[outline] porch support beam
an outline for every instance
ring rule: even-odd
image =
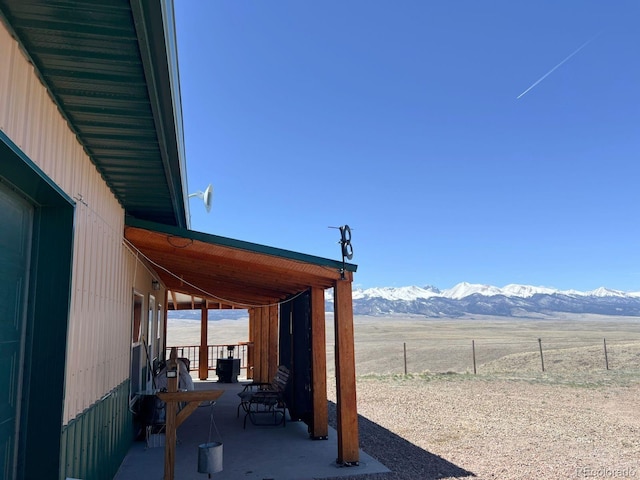
[[[163,317],[162,330],[162,337],[161,352],[161,356],[162,360],[167,360],[166,355],[167,329],[168,309],[169,301],[168,303],[169,295],[169,291],[165,288],[164,295]]]
[[[203,299],[201,306],[201,334],[199,354],[199,380],[205,380],[208,378],[208,310],[208,305],[206,299]]]
[[[266,382],[268,381],[266,373],[263,373],[263,365],[267,362],[263,360],[263,356],[266,354],[263,343],[262,312],[262,308],[256,307],[249,310],[250,323],[252,324],[254,349],[254,357],[253,382]]]
[[[311,335],[312,343],[311,347],[312,369],[312,391],[313,413],[312,431],[310,433],[311,437],[315,439],[326,439],[328,436],[328,410],[327,387],[326,358],[325,304],[324,289],[315,287],[311,291]]]
[[[261,375],[259,381],[266,383],[270,382],[269,373],[269,350],[270,338],[269,323],[268,308],[262,307],[258,307],[259,313],[261,336],[260,348],[261,352],[260,357],[261,364],[260,371]]]
[[[334,292],[335,348],[335,356],[337,400],[337,417],[338,449],[337,463],[345,465],[357,465],[359,461],[359,442],[356,389],[354,338],[352,294],[352,283],[350,278],[343,280],[339,280],[335,283]]]
[[[254,309],[250,308],[248,311],[249,318],[248,333],[247,358],[246,372],[246,376],[248,380],[254,380],[255,353],[255,318]]]
[[[265,313],[268,319],[268,365],[267,369],[268,373],[268,377],[267,381],[270,382],[275,376],[278,366],[278,345],[279,341],[278,320],[278,305],[271,305],[265,308]]]

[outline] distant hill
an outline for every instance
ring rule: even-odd
[[[501,288],[493,286],[463,282],[450,289],[442,290],[432,286],[385,287],[353,290],[353,302],[354,314],[380,316],[395,314],[407,314],[438,318],[443,317],[455,318],[470,314],[514,317],[547,316],[556,313],[597,314],[611,316],[640,316],[640,292],[624,292],[603,287],[591,291],[583,292],[575,290],[559,290],[543,287],[513,284]],[[247,310],[236,310],[209,310],[209,320],[234,319],[248,318]],[[168,318],[173,319],[200,320],[200,311],[186,310],[182,311],[169,311]],[[328,289],[325,294],[326,298],[326,311],[333,311],[332,289]]]
[[[208,315],[209,321],[224,320],[228,319],[233,320],[248,318],[248,311],[244,309],[225,309],[221,310],[209,310]],[[200,320],[201,316],[200,310],[177,310],[179,311],[169,310],[168,313],[168,319],[196,320]]]
[[[584,314],[598,314],[612,316],[640,316],[640,292],[623,292],[602,287],[592,291],[584,292],[573,290],[564,291],[543,287],[511,284],[501,288],[493,286],[464,282],[444,291],[432,286],[385,287],[353,290],[354,314],[379,316],[393,314],[411,314],[429,317],[457,317],[470,314],[517,317],[548,315],[558,312]],[[326,311],[333,311],[332,290],[326,290]]]

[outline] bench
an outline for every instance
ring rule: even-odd
[[[248,417],[253,425],[277,425],[282,424],[284,428],[286,421],[286,403],[284,397],[284,393],[289,377],[290,373],[287,367],[280,365],[271,383],[264,383],[256,382],[246,385],[242,391],[238,393],[240,400],[237,410],[237,418],[241,408],[245,413],[243,424],[243,428],[246,428],[246,421]],[[267,421],[259,421],[258,419],[266,418]]]

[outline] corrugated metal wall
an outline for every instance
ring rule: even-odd
[[[131,415],[128,410],[129,394],[129,382],[127,381],[117,387],[93,406],[76,417],[63,428],[61,442],[61,453],[60,478],[77,478],[99,480],[108,480],[113,478],[119,467],[120,461],[126,454],[130,446],[130,441],[133,436],[132,421]]]
[[[124,212],[75,137],[17,44],[2,26],[0,30],[0,103],[0,127],[63,191],[76,200],[76,213],[74,243],[73,287],[69,326],[64,423],[69,421],[129,376],[131,290],[135,264],[122,242],[124,223]]]
[[[126,405],[103,409],[100,405],[104,396],[126,384],[128,389],[130,370],[132,293],[134,286],[145,295],[145,312],[152,275],[123,243],[124,212],[79,143],[36,75],[33,68],[4,26],[0,22],[0,129],[68,195],[76,200],[72,292],[68,337],[64,415],[65,435],[75,438],[70,432],[82,429],[83,443],[100,434],[83,428],[85,420],[80,420],[97,408],[101,414],[114,417],[109,422],[116,424],[117,409],[128,408],[128,391]],[[154,292],[159,302],[163,297],[163,291]]]

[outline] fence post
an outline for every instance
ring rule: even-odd
[[[475,343],[475,342],[476,341],[472,340],[472,348],[473,366],[473,370],[475,376],[477,374],[476,363]]]
[[[604,345],[604,350],[605,360],[606,370],[609,370],[608,354],[607,351],[606,338],[603,339]]]
[[[541,342],[541,338],[538,338],[539,347],[540,353],[541,358],[542,372],[545,372],[544,360],[543,356],[543,352]]]
[[[406,342],[403,343],[404,355],[404,375],[407,375],[407,355],[406,346]]]

